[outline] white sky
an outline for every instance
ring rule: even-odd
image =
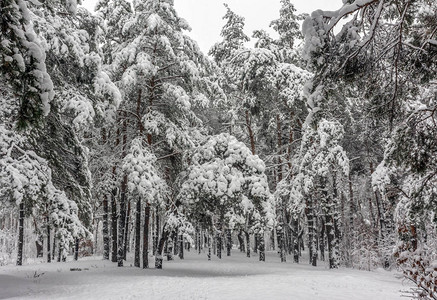
[[[197,42],[204,53],[207,53],[213,44],[221,40],[220,31],[224,24],[224,20],[222,18],[227,11],[222,3],[226,2],[233,11],[245,18],[245,33],[251,38],[253,30],[260,29],[264,29],[273,34],[269,27],[270,21],[279,18],[280,0],[174,0],[174,5],[179,16],[187,20],[192,29],[189,35]],[[298,13],[310,13],[316,9],[329,10],[338,10],[342,5],[342,0],[291,0],[296,8]],[[97,0],[83,0],[83,5],[92,12]]]

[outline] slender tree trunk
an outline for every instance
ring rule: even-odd
[[[117,262],[118,248],[118,219],[119,217],[117,213],[117,195],[118,193],[117,188],[114,187],[111,194],[111,224],[112,230],[111,234],[112,242],[112,254],[111,261],[113,262]],[[120,130],[121,129],[117,128],[116,135],[115,147],[119,147],[118,146],[120,142]],[[116,166],[114,165],[112,169],[112,176],[115,182],[116,176]]]
[[[127,211],[125,220],[124,235],[124,239],[123,246],[124,244],[123,253],[123,259],[126,260],[128,250],[130,253],[129,240],[130,242],[129,235],[129,227],[130,221],[131,207],[131,203],[127,198]]]
[[[52,260],[56,259],[55,258],[56,250],[55,252],[56,244],[56,231],[54,230],[53,242],[52,246],[53,244],[52,251]]]
[[[103,259],[105,260],[109,260],[110,248],[109,234],[108,213],[109,215],[108,200],[106,193],[103,198],[103,226],[102,230],[103,234]]]
[[[76,261],[78,260],[79,244],[79,238],[76,238],[75,241],[74,256],[74,260]]]
[[[227,243],[227,256],[231,256],[232,242],[231,229],[227,229],[226,231]]]
[[[211,251],[212,245],[211,240],[211,236],[208,232],[207,236],[208,250],[207,258],[208,256],[208,261],[212,260],[211,259]]]
[[[222,257],[222,238],[221,229],[218,233],[217,231],[217,237],[216,235],[217,243],[217,256],[220,260]]]
[[[120,202],[120,212],[118,222],[118,242],[117,261],[118,267],[123,267],[124,251],[125,247],[124,246],[125,227],[126,213],[126,201],[125,203],[126,197],[126,184],[127,178],[128,177],[124,176],[122,184]]]
[[[16,265],[18,266],[22,266],[23,260],[24,239],[24,222],[25,214],[24,210],[25,208],[23,200],[22,200],[19,205],[19,228],[18,243],[17,256],[17,260]]]
[[[145,209],[144,227],[143,234],[143,269],[149,268],[148,258],[149,238],[149,232],[150,212],[150,205],[151,204],[147,203]]]
[[[159,235],[159,231],[160,226],[159,221],[159,217],[158,208],[156,208],[155,211],[155,223],[153,243],[153,251],[154,255],[156,255],[157,247],[158,249]]]
[[[180,259],[184,259],[184,239],[183,234],[180,234],[179,237],[179,257]]]
[[[118,252],[117,239],[118,236],[117,231],[117,218],[118,220],[117,211],[116,194],[116,190],[115,188],[112,192],[111,199],[111,222],[112,232],[111,236],[112,240],[112,254],[111,261],[113,262],[117,262],[117,250]]]
[[[245,248],[244,241],[243,231],[240,230],[240,231],[237,237],[238,237],[239,245],[240,252],[245,252]]]
[[[245,230],[246,242],[246,255],[249,259],[251,255],[250,246],[250,236],[248,232],[246,231]]]
[[[246,115],[246,124],[248,131],[250,141],[251,149],[252,154],[255,155],[256,151],[255,150],[255,140],[251,124],[250,115],[248,110],[247,109],[245,113]]]
[[[319,238],[320,257],[321,261],[325,261],[325,243],[326,227],[325,222],[322,217],[321,220],[321,230]]]
[[[47,219],[47,263],[51,263],[51,233],[50,220],[48,216],[47,215],[46,221]]]
[[[165,242],[167,239],[169,234],[170,233],[166,231],[165,225],[164,224],[163,232],[160,240],[159,241],[156,253],[155,260],[155,268],[158,269],[162,269],[163,258],[162,255],[163,250]]]
[[[141,244],[140,246],[141,238],[141,200],[140,197],[137,201],[136,209],[135,230],[135,247],[134,266],[136,267],[140,267],[140,250]]]
[[[309,250],[309,254],[310,264],[314,266],[318,265],[317,264],[317,259],[316,232],[315,223],[314,208],[313,204],[314,206],[313,200],[309,197],[307,204],[307,214],[308,228],[309,244],[308,246]]]
[[[258,233],[258,238],[259,244],[258,242],[259,252],[259,261],[265,261],[265,242],[264,233]]]
[[[58,253],[57,262],[61,262],[62,252],[62,247],[60,241],[58,244]]]
[[[293,235],[293,259],[295,263],[299,263],[299,220],[298,216],[294,216],[293,218],[292,216]]]

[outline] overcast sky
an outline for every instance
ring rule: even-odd
[[[199,45],[203,52],[207,53],[214,43],[220,41],[220,31],[224,24],[223,17],[226,11],[223,3],[226,2],[233,11],[244,17],[246,21],[245,32],[250,38],[254,29],[264,29],[273,34],[269,27],[270,21],[279,18],[280,0],[174,0],[176,10],[180,16],[187,20],[192,29],[189,34]],[[299,13],[310,13],[316,9],[333,10],[340,8],[342,4],[342,0],[291,0]],[[96,0],[83,0],[83,5],[93,12]]]

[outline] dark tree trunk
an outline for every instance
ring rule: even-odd
[[[159,231],[160,226],[159,221],[159,217],[158,208],[156,208],[155,211],[155,226],[154,230],[153,245],[153,254],[156,255],[157,247],[158,247],[159,235],[160,229]]]
[[[110,252],[110,246],[109,225],[109,211],[108,196],[106,192],[103,196],[103,222],[102,226],[103,226],[102,230],[103,238],[103,259],[105,260],[109,260]],[[107,141],[106,129],[102,127],[102,141],[105,146]]]
[[[47,262],[50,263],[51,261],[51,229],[49,223],[49,217],[47,217]]]
[[[112,240],[112,254],[111,261],[113,262],[117,262],[117,253],[118,249],[117,244],[117,236],[118,238],[117,229],[117,218],[118,220],[117,212],[116,193],[116,189],[114,189],[111,196],[112,197],[111,206],[111,222],[112,232],[111,236]]]
[[[138,199],[137,202],[136,209],[135,230],[135,247],[134,266],[136,267],[140,267],[140,250],[141,244],[140,246],[141,238],[141,199]]]
[[[325,261],[325,236],[326,234],[325,229],[326,227],[325,222],[322,217],[321,222],[321,230],[319,239],[320,257],[321,261]]]
[[[76,238],[75,241],[74,256],[74,260],[76,261],[78,260],[79,246],[79,238]]]
[[[112,231],[111,235],[112,241],[112,254],[111,261],[113,262],[117,262],[118,250],[118,219],[119,217],[117,213],[117,195],[118,193],[117,188],[114,187],[111,194],[111,221]],[[117,128],[116,135],[115,147],[119,147],[118,146],[120,142],[120,130],[121,129]],[[115,182],[116,179],[116,166],[114,165],[112,169],[112,177]]]
[[[246,240],[246,255],[249,259],[251,255],[250,248],[250,236],[248,232],[245,232]]]
[[[244,232],[240,231],[237,237],[238,237],[239,245],[240,252],[245,252],[244,239],[243,233]]]
[[[275,250],[275,230],[271,230],[270,242],[271,246],[271,250]]]
[[[183,234],[180,234],[179,239],[179,257],[180,259],[184,259],[184,239]]]
[[[264,235],[263,233],[259,234],[256,235],[258,235],[259,257],[259,261],[265,261],[265,244]]]
[[[169,261],[173,260],[173,252],[174,244],[175,244],[174,240],[170,238],[171,239],[168,239],[166,245],[168,249],[167,250],[167,261]]]
[[[227,241],[227,256],[231,256],[232,242],[231,229],[227,229],[226,231]]]
[[[25,208],[23,200],[22,201],[19,205],[19,228],[18,243],[17,256],[17,260],[16,264],[17,266],[21,266],[23,262],[23,258],[24,240],[24,222],[25,214],[24,210]]]
[[[284,218],[283,210],[281,209],[279,212],[279,223],[277,229],[278,246],[281,262],[286,262],[286,246],[285,248],[286,242]]]
[[[121,183],[120,200],[120,211],[118,223],[118,244],[117,259],[117,263],[118,267],[123,267],[123,259],[125,258],[126,242],[125,244],[126,220],[126,213],[127,199],[126,195],[127,191],[127,175],[124,175]],[[127,114],[128,113],[124,112],[123,128],[122,145],[122,158],[126,157],[127,145]]]
[[[37,258],[42,257],[43,257],[43,246],[44,238],[42,234],[38,234],[37,241],[36,239],[35,244],[37,252]]]
[[[208,256],[208,261],[212,260],[211,259],[211,246],[212,248],[211,241],[211,237],[209,234],[207,237],[208,251],[207,258]]]
[[[164,225],[162,236],[158,244],[156,253],[155,258],[155,268],[158,269],[162,269],[163,258],[162,255],[163,250],[166,239],[167,240],[169,233],[170,232],[167,232],[165,227]]]
[[[103,198],[103,226],[102,230],[103,236],[103,259],[105,260],[109,260],[110,248],[109,232],[108,215],[109,214],[108,201],[107,195],[105,194]]]
[[[124,246],[125,229],[126,217],[126,190],[127,176],[125,176],[124,175],[121,189],[120,206],[120,212],[118,222],[118,241],[117,262],[118,266],[121,267],[123,266],[124,252],[125,247]]]
[[[309,246],[308,244],[309,252],[310,265],[316,266],[317,264],[317,248],[316,241],[317,237],[316,235],[315,220],[313,208],[313,201],[309,198],[307,205],[307,216],[308,226]]]
[[[299,263],[299,219],[297,216],[292,218],[293,236],[293,259],[295,263]]]
[[[143,268],[149,268],[148,258],[149,238],[149,232],[150,212],[150,205],[151,204],[147,203],[145,209],[144,225],[143,236]]]
[[[56,232],[55,230],[53,238],[53,242],[52,246],[53,244],[52,251],[52,260],[56,259],[55,258],[56,250],[55,252],[56,244]]]
[[[216,237],[217,241],[217,256],[220,260],[222,257],[222,237],[221,232],[222,231],[218,232]]]
[[[123,252],[123,259],[126,260],[128,250],[130,253],[129,240],[129,232],[130,217],[131,207],[131,203],[128,199],[127,201],[127,212],[125,220],[124,234],[124,238],[123,245],[124,245]]]

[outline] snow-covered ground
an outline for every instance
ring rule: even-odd
[[[348,269],[329,270],[324,265],[314,268],[307,264],[280,263],[274,252],[268,253],[266,263],[258,262],[256,256],[249,259],[235,249],[231,257],[225,257],[221,260],[215,257],[208,261],[205,254],[198,255],[193,252],[185,252],[186,257],[183,261],[176,257],[174,261],[164,261],[164,270],[149,269],[145,270],[132,267],[130,259],[124,268],[119,268],[113,263],[97,258],[82,259],[77,262],[29,264],[21,267],[11,266],[0,267],[0,299],[148,299],[266,299],[327,299],[331,300],[340,299],[355,300],[402,299],[402,291],[408,290],[409,286],[402,282],[397,273],[380,270],[371,272]],[[71,271],[70,268],[81,268],[83,271]]]

